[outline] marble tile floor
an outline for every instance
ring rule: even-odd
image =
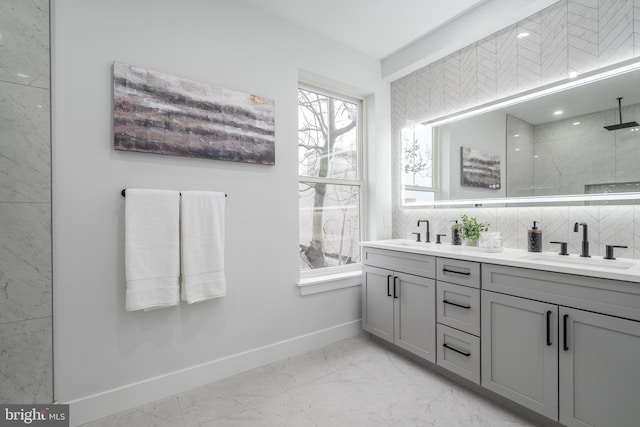
[[[531,422],[514,413],[369,339],[368,335],[359,335],[298,356],[293,357],[228,378],[161,400],[89,423],[84,427],[145,427],[149,426],[184,427],[200,426],[207,427],[246,426],[272,427],[335,427],[417,426],[468,427],[514,427],[535,426]]]

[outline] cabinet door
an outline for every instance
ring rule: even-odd
[[[435,363],[436,359],[435,352],[436,331],[435,300],[435,281],[427,278],[396,272],[392,285],[395,304],[395,334],[394,343],[399,346],[427,360]]]
[[[558,416],[558,363],[557,320],[558,306],[486,291],[482,291],[481,314],[481,349],[482,369],[481,382],[483,386],[547,417],[556,420]]]
[[[611,427],[640,425],[640,322],[632,321],[574,309],[560,308],[560,422],[567,426],[586,426]]]
[[[368,266],[364,266],[363,271],[364,277],[362,289],[363,329],[373,334],[390,342],[393,342],[393,337],[394,329],[393,325],[394,319],[393,313],[394,301],[392,294],[393,278],[393,272],[378,268]]]

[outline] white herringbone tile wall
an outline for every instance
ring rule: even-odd
[[[544,250],[554,251],[557,247],[548,241],[567,241],[573,254],[580,251],[581,233],[573,233],[574,222],[587,222],[592,254],[603,255],[605,244],[627,245],[628,249],[619,249],[619,257],[640,258],[640,208],[629,205],[611,206],[454,209],[407,209],[401,207],[400,184],[399,132],[402,127],[427,121],[568,78],[571,72],[584,73],[640,56],[640,0],[561,0],[545,9],[391,83],[391,123],[393,151],[392,163],[394,197],[393,236],[399,238],[411,236],[418,219],[430,219],[432,235],[449,232],[450,220],[457,218],[463,213],[469,213],[491,224],[491,229],[502,232],[505,247],[526,249],[526,231],[534,219],[540,221],[544,231]],[[525,38],[516,38],[522,31],[530,34]]]

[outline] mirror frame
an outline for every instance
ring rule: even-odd
[[[507,97],[455,113],[421,123],[435,128],[435,127],[503,108],[548,95],[564,91],[580,86],[628,73],[633,71],[640,70],[640,58],[635,58],[612,65],[578,75],[511,96]],[[489,205],[536,204],[540,203],[551,204],[581,202],[593,202],[633,200],[640,200],[640,192],[622,193],[582,194],[521,197],[487,198],[451,200],[438,200],[431,202],[426,202],[403,204],[403,207],[423,207],[427,206],[456,207],[477,207]]]

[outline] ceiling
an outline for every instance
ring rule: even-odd
[[[294,23],[321,35],[344,44],[375,58],[382,59],[394,53],[418,39],[485,2],[488,0],[458,0],[452,1],[430,0],[257,0],[240,0],[241,2],[263,10],[267,13]]]

